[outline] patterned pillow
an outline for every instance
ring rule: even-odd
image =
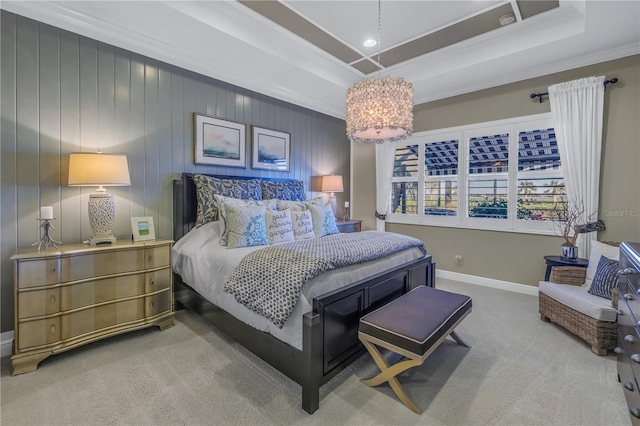
[[[269,210],[276,210],[277,208],[276,200],[249,200],[223,196],[215,193],[213,196],[217,207],[219,211],[220,219],[221,223],[220,228],[220,244],[224,246],[228,245],[227,219],[226,206],[230,205],[238,208],[256,206],[263,206]]]
[[[282,210],[289,209],[299,211],[308,210],[310,205],[324,205],[324,200],[322,196],[316,198],[302,201],[277,200],[277,206],[278,210]]]
[[[340,233],[337,227],[332,207],[329,203],[325,205],[310,205],[309,210],[311,211],[315,235],[318,238],[328,235]]]
[[[618,287],[618,271],[620,267],[619,261],[602,256],[601,256],[597,266],[597,269],[592,282],[591,286],[588,291],[591,294],[612,300],[612,289]]]
[[[237,206],[226,205],[225,207],[227,216],[226,220],[227,224],[228,242],[227,249],[263,245],[268,245],[265,222],[265,206],[235,207]]]
[[[288,200],[301,201],[306,199],[303,181],[284,182],[286,181],[270,181],[262,180],[262,198],[266,199],[273,198],[284,200]]]
[[[293,224],[294,240],[311,239],[315,238],[315,234],[312,219],[312,215],[310,210],[298,211],[292,209],[291,214]]]
[[[216,194],[237,198],[258,200],[262,199],[261,192],[260,180],[256,179],[243,180],[237,179],[222,179],[199,174],[193,174],[193,180],[196,185],[197,199],[197,215],[195,227],[199,227],[208,222],[218,220],[219,216],[218,207],[215,202],[213,195]]]
[[[290,209],[279,211],[266,210],[266,221],[267,235],[269,240],[269,244],[273,244],[288,241],[294,241],[293,226]]]

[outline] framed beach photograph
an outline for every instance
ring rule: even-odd
[[[234,167],[246,167],[246,127],[244,124],[233,122],[195,113],[195,164]]]
[[[262,169],[284,171],[289,171],[290,167],[290,134],[283,132],[261,128],[262,127],[252,126],[252,167],[255,169]]]
[[[146,217],[132,217],[131,219],[133,239],[135,241],[155,240],[155,230],[154,226],[153,217],[148,216]]]

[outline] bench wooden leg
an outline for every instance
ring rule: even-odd
[[[422,414],[422,410],[418,408],[405,391],[395,376],[403,372],[408,369],[422,364],[424,359],[410,359],[406,358],[390,367],[379,351],[377,347],[365,339],[361,338],[362,342],[369,352],[377,365],[381,371],[379,374],[369,379],[364,379],[360,381],[367,386],[377,386],[387,381],[396,395],[405,406],[417,414]]]

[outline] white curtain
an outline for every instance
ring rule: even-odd
[[[581,79],[554,85],[548,88],[551,109],[565,182],[568,201],[583,202],[585,211],[583,223],[587,223],[590,214],[592,221],[596,220],[599,206],[599,189],[604,101],[604,76]],[[596,232],[580,234],[577,243],[579,257],[588,258],[590,241],[597,238]]]
[[[395,155],[396,144],[389,142],[376,144],[376,229],[379,231],[385,231],[385,217],[388,211],[389,204],[393,170],[393,166]]]

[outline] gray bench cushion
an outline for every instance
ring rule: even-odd
[[[446,333],[450,332],[451,327],[471,309],[472,302],[470,297],[425,286],[419,286],[397,299],[361,318],[359,331],[417,355],[421,356]]]

